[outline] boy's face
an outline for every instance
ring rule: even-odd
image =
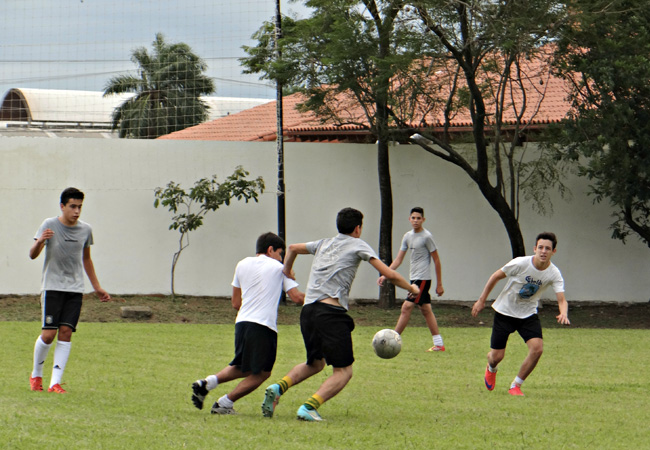
[[[556,250],[553,247],[553,241],[544,239],[539,239],[536,244],[534,252],[535,255],[540,261],[545,262],[550,261],[551,257],[555,254]]]
[[[422,214],[416,212],[412,212],[409,218],[409,222],[411,223],[413,230],[417,231],[421,230],[425,219],[422,215]]]
[[[77,199],[70,199],[65,205],[63,204],[60,205],[62,213],[63,222],[68,225],[74,225],[78,220],[80,216],[83,202],[83,200]]]

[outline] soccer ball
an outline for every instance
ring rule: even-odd
[[[379,331],[374,335],[372,343],[375,352],[380,358],[387,359],[393,358],[399,354],[401,350],[401,337],[397,332],[391,329],[384,329]]]

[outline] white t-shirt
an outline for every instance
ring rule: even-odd
[[[491,308],[504,315],[523,319],[537,313],[538,302],[542,293],[548,286],[552,286],[555,293],[564,292],[564,280],[558,268],[552,263],[546,269],[541,271],[535,268],[532,255],[513,259],[500,269],[508,276],[506,285],[501,292]]]
[[[306,243],[307,250],[315,256],[312,265],[305,297],[305,305],[329,298],[336,298],[342,307],[349,310],[349,292],[361,260],[368,261],[372,258],[377,258],[376,252],[364,241],[348,235],[339,234],[335,237]]]
[[[400,250],[403,251],[411,250],[410,261],[410,270],[409,274],[410,280],[431,280],[431,253],[437,250],[436,245],[430,232],[423,228],[420,232],[416,233],[413,229],[405,233],[402,239]]]
[[[282,273],[284,267],[282,263],[265,255],[259,255],[255,257],[248,257],[240,261],[236,267],[232,285],[242,290],[242,303],[236,318],[236,322],[254,322],[267,327],[277,332],[277,313],[282,289],[286,292],[299,285],[296,281],[288,278]]]

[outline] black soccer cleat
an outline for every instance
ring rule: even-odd
[[[192,389],[193,393],[191,399],[194,406],[200,410],[203,409],[204,401],[208,393],[206,386],[208,382],[205,380],[198,380],[192,384]]]

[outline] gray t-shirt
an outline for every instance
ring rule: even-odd
[[[368,261],[372,258],[378,258],[373,249],[363,240],[339,233],[336,237],[306,243],[307,250],[316,257],[313,260],[305,297],[305,305],[329,298],[336,298],[345,309],[349,309],[349,292],[361,260]]]
[[[51,290],[84,293],[83,249],[93,244],[92,230],[90,225],[79,220],[75,226],[70,227],[62,224],[57,217],[45,219],[35,235],[35,239],[42,235],[45,229],[51,229],[55,234],[45,242],[45,259],[42,278],[42,291]]]
[[[410,280],[431,280],[431,253],[437,250],[436,245],[430,232],[423,228],[420,232],[416,233],[412,230],[404,234],[401,244],[400,250],[404,251],[411,250],[410,261],[410,270],[409,274]]]

